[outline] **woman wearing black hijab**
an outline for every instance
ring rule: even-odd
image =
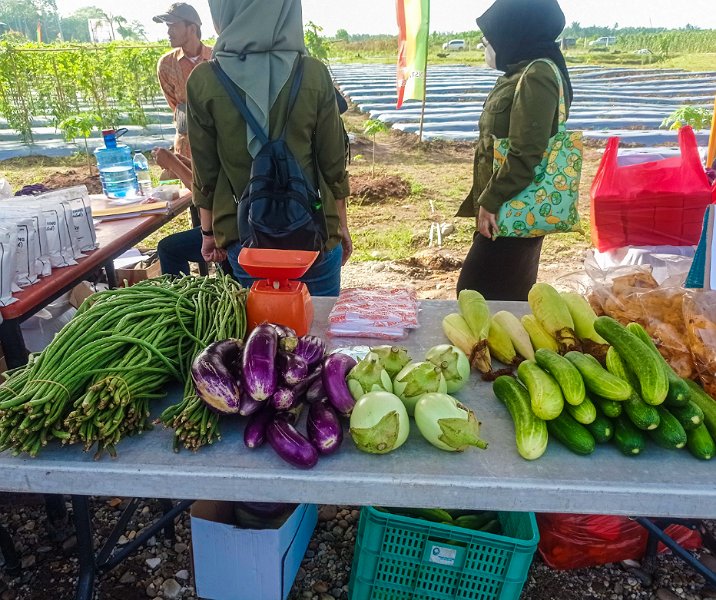
[[[504,72],[488,96],[479,123],[479,137],[475,153],[472,189],[458,211],[458,216],[476,218],[476,230],[472,246],[464,262],[456,289],[475,289],[491,300],[527,300],[528,292],[536,280],[543,238],[497,237],[498,229],[496,217],[502,204],[514,198],[532,182],[535,168],[541,161],[550,139],[558,130],[560,84],[552,67],[545,61],[531,62],[537,59],[547,59],[555,64],[560,71],[567,109],[572,101],[572,89],[564,58],[556,41],[565,26],[565,17],[556,0],[498,0],[476,21],[483,37],[487,65]],[[510,138],[510,150],[504,164],[493,174],[493,142],[495,138]],[[521,78],[519,93],[515,97],[515,90]]]

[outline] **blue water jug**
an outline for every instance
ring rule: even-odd
[[[130,149],[127,145],[117,142],[117,138],[127,132],[126,127],[118,130],[108,129],[102,131],[105,147],[98,147],[94,152],[97,163],[103,190],[106,196],[110,198],[121,198],[137,196],[138,186],[136,175],[134,169],[132,154]]]

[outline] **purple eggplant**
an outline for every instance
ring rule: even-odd
[[[307,421],[307,428],[308,438],[320,454],[327,455],[337,451],[341,444],[343,439],[343,429],[338,416],[335,410],[326,397],[310,404]]]
[[[357,363],[355,359],[343,353],[333,353],[326,358],[323,365],[322,380],[328,399],[335,409],[341,414],[346,416],[350,415],[355,404],[355,401],[350,393],[346,381],[346,377],[348,373]]]
[[[325,354],[325,344],[321,338],[311,335],[305,335],[298,339],[298,343],[294,351],[295,354],[302,357],[308,364],[309,369],[313,369],[317,365],[321,363]]]
[[[234,339],[228,339],[212,343],[199,354],[194,360],[191,367],[191,376],[197,393],[209,408],[220,414],[234,414],[239,412],[241,385],[236,368],[243,344],[242,340]]]
[[[248,337],[243,353],[242,368],[242,377],[245,390],[255,401],[265,401],[275,392],[278,381],[278,373],[275,365],[278,346],[278,336],[275,328],[266,322],[255,328]]]
[[[307,392],[310,387],[321,380],[322,367],[319,365],[312,373],[292,387],[280,385],[269,401],[276,410],[288,410],[303,400],[307,398]]]
[[[266,439],[266,433],[268,424],[273,420],[275,413],[270,407],[264,407],[264,410],[253,414],[249,419],[244,430],[244,443],[249,448],[257,448],[263,445]]]
[[[308,469],[312,467],[317,463],[319,455],[317,450],[287,419],[278,414],[269,424],[266,429],[266,436],[270,445],[283,460],[299,468]]]
[[[245,390],[241,390],[239,414],[243,416],[250,416],[257,412],[261,409],[266,407],[265,401],[255,401]]]
[[[286,338],[296,338],[297,336],[296,331],[290,327],[285,325],[274,323],[268,324],[275,329],[277,333],[279,340]]]
[[[304,380],[307,376],[309,372],[308,364],[303,358],[295,354],[289,353],[279,350],[276,360],[276,364],[281,380],[289,386],[293,386]]]
[[[306,392],[306,401],[310,404],[323,398],[327,398],[327,395],[323,384],[322,377],[319,377],[309,386]]]

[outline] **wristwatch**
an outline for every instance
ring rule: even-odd
[[[213,237],[214,235],[214,234],[213,230],[204,230],[202,227],[201,230],[201,234],[206,237]]]

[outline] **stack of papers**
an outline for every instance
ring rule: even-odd
[[[714,239],[714,233],[716,217],[716,205],[710,205],[706,211],[702,233],[686,283],[686,287],[693,288],[699,288],[707,290],[716,290],[716,243]]]
[[[343,337],[366,337],[382,339],[405,339],[410,329],[419,327],[418,318],[419,304],[413,291],[403,288],[374,288],[347,288],[342,290],[329,316],[329,335]]]
[[[148,199],[144,197],[139,197],[123,199],[109,199],[103,195],[91,195],[92,213],[93,217],[105,220],[120,219],[149,214],[166,213],[171,202],[164,200]]]

